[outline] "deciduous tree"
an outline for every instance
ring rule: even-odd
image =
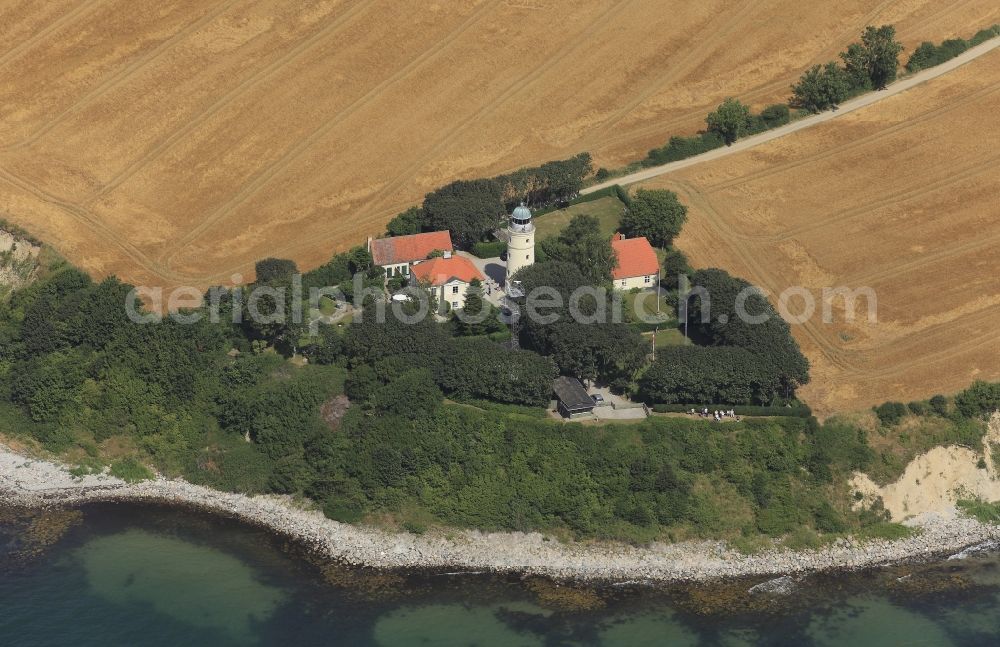
[[[427,215],[429,227],[434,230],[449,230],[455,245],[466,250],[498,226],[504,214],[500,183],[490,179],[453,182],[427,195],[423,204],[423,208]]]
[[[903,49],[902,44],[895,40],[895,28],[889,24],[880,27],[868,26],[863,33],[861,43],[853,43],[841,54],[846,70],[856,90],[869,88],[882,89],[896,78],[898,66],[898,55]]]
[[[816,65],[802,75],[798,83],[792,87],[794,105],[804,108],[815,113],[836,107],[849,96],[851,82],[849,74],[835,63],[831,62],[823,66]]]
[[[679,200],[676,193],[666,190],[653,190],[639,189],[632,199],[628,210],[623,216],[620,223],[620,229],[628,237],[645,236],[653,246],[664,248],[669,247],[674,239],[680,232],[686,219],[687,209]]]
[[[735,98],[729,97],[717,109],[707,115],[706,122],[709,130],[717,133],[722,136],[726,144],[730,145],[749,130],[751,123],[751,115],[750,108]]]

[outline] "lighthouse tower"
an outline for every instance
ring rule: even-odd
[[[535,228],[533,224],[531,211],[522,203],[512,213],[507,230],[508,243],[506,280],[508,285],[512,276],[519,270],[534,263],[534,238]]]

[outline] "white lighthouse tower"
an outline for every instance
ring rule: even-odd
[[[511,277],[519,270],[534,263],[534,240],[535,228],[532,221],[532,213],[522,202],[512,213],[507,230],[508,241],[506,282],[509,286]]]

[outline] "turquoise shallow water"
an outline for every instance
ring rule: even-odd
[[[0,645],[401,645],[631,645],[1000,645],[1000,561],[993,555],[837,576],[812,576],[794,583],[788,595],[751,594],[746,591],[760,580],[662,588],[557,586],[549,581],[431,573],[387,574],[345,569],[307,559],[299,549],[258,529],[204,514],[158,506],[100,505],[43,514],[6,509],[0,515]]]

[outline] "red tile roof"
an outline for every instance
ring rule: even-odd
[[[657,274],[659,267],[658,259],[653,248],[645,237],[627,239],[620,239],[616,238],[612,240],[612,247],[617,257],[618,263],[612,273],[612,278],[618,280],[640,276],[653,275]]]
[[[373,240],[371,244],[371,252],[375,265],[381,266],[408,263],[425,259],[432,252],[436,250],[445,251],[453,251],[453,246],[448,230],[403,236],[399,236]]]
[[[419,283],[425,283],[435,286],[441,286],[455,279],[468,283],[475,279],[484,280],[483,276],[473,263],[465,258],[456,256],[449,258],[436,258],[416,264],[411,268],[411,274]]]

